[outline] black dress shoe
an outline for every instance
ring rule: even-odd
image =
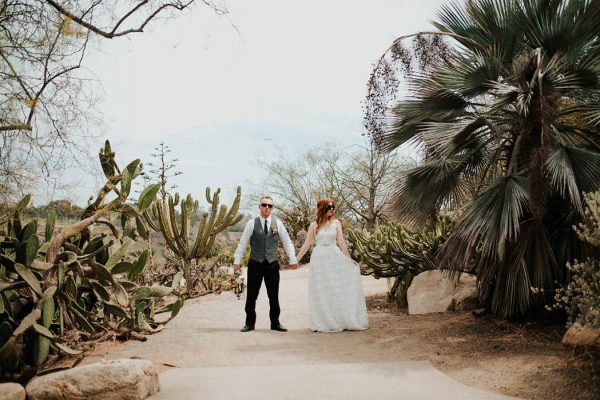
[[[282,332],[287,332],[288,330],[280,324],[276,324],[271,326],[271,330],[274,330]]]
[[[245,325],[241,330],[241,332],[246,332],[251,331],[255,329],[254,326],[250,325]]]

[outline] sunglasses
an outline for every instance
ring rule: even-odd
[[[261,207],[265,208],[267,207],[272,209],[273,208],[273,204],[261,203],[261,205],[260,203]]]
[[[335,208],[335,205],[327,205],[326,208],[327,211],[332,210],[336,209]]]

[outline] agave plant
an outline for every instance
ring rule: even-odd
[[[407,75],[411,95],[395,105],[389,130],[376,140],[389,150],[410,142],[422,149],[422,164],[406,172],[400,182],[396,199],[396,213],[406,222],[421,223],[441,208],[461,209],[455,228],[439,254],[439,263],[457,271],[473,264],[477,270],[481,300],[500,316],[509,317],[525,313],[549,299],[531,292],[531,287],[545,289],[537,293],[549,293],[567,280],[566,263],[575,258],[585,258],[586,246],[571,233],[571,227],[580,221],[583,210],[582,193],[600,189],[600,5],[596,0],[474,0],[442,7],[434,24],[438,31],[431,34],[448,38],[445,54],[426,70]]]

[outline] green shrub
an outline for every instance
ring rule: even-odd
[[[571,279],[568,285],[557,290],[555,297],[556,302],[553,308],[560,308],[566,310],[568,317],[568,325],[578,323],[600,329],[600,264],[598,260],[591,258],[584,262],[577,262],[566,265],[571,274]],[[586,194],[584,198],[586,204],[584,221],[577,226],[575,230],[581,240],[596,248],[600,247],[600,191]]]
[[[568,326],[575,322],[595,328],[600,328],[600,264],[595,260],[589,259],[588,261],[571,265],[567,263],[567,267],[571,273],[571,281],[566,287],[558,289],[555,298],[556,302],[555,307],[564,309],[567,313],[568,317]]]
[[[141,286],[134,282],[146,265],[148,254],[146,250],[133,256],[128,250],[131,241],[125,228],[134,224],[142,237],[147,234],[140,213],[131,205],[126,202],[133,179],[141,173],[141,163],[137,159],[122,170],[117,167],[109,142],[100,150],[100,159],[107,181],[95,200],[83,213],[81,220],[54,234],[55,213],[47,215],[42,239],[38,234],[36,218],[25,225],[20,215],[31,199],[27,195],[11,212],[9,216],[0,218],[0,225],[6,224],[5,234],[0,239],[0,380],[25,382],[41,369],[48,358],[63,354],[78,355],[81,342],[99,339],[110,331],[123,336],[134,336],[139,332],[152,331],[159,326],[153,320],[157,311],[158,300],[172,291],[172,286]],[[97,223],[108,225],[113,236],[103,233],[94,233],[88,228]],[[180,299],[165,309],[175,316],[184,302]],[[115,214],[121,217],[123,233],[107,218]],[[112,192],[114,200],[106,201],[106,197]]]

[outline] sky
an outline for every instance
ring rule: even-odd
[[[148,162],[153,149],[163,140],[170,148],[183,174],[172,179],[181,194],[189,193],[203,201],[205,187],[221,188],[226,201],[232,199],[236,186],[260,188],[262,180],[268,179],[260,164],[276,156],[281,149],[292,155],[321,143],[334,142],[347,146],[364,143],[362,124],[362,103],[373,64],[398,36],[432,29],[431,23],[444,0],[226,0],[227,18],[219,17],[200,3],[187,13],[174,19],[153,23],[145,33],[120,39],[102,41],[88,55],[85,65],[101,82],[103,91],[99,108],[105,120],[100,142],[108,138],[117,152],[117,159],[121,166],[137,157]],[[83,180],[71,194],[77,203],[84,203],[101,183]]]

